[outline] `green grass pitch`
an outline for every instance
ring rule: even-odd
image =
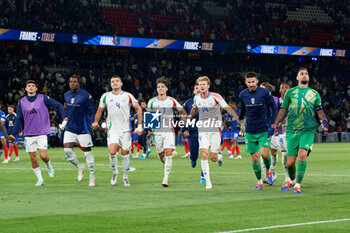
[[[65,156],[62,148],[48,150],[56,174],[55,178],[49,178],[44,164],[40,160],[45,186],[34,187],[36,179],[31,167],[28,154],[20,150],[21,162],[11,162],[6,165],[0,165],[0,232],[34,232],[64,232],[94,232],[215,232],[320,221],[350,218],[350,143],[340,143],[336,144],[315,144],[314,149],[308,160],[308,165],[301,189],[302,194],[295,194],[291,191],[282,193],[280,189],[284,182],[284,176],[280,157],[277,166],[278,178],[273,186],[264,185],[263,190],[258,192],[253,191],[256,181],[251,165],[250,155],[243,153],[243,160],[229,160],[226,155],[223,167],[210,162],[210,173],[213,186],[213,190],[206,190],[205,185],[200,183],[200,159],[195,169],[190,166],[190,160],[179,157],[185,153],[183,147],[177,147],[178,154],[173,160],[173,167],[169,179],[169,188],[161,187],[163,175],[162,165],[155,153],[155,148],[148,160],[131,159],[131,166],[137,170],[129,173],[130,187],[124,187],[119,176],[117,185],[113,187],[109,184],[112,173],[109,163],[107,148],[94,148],[97,187],[88,187],[88,170],[82,183],[77,183],[77,171],[73,165],[63,160]],[[256,231],[264,232],[350,232],[350,221],[344,221]],[[86,164],[81,151],[75,147],[78,158]],[[122,175],[121,159],[118,160],[119,170]],[[241,153],[245,149],[241,145]]]

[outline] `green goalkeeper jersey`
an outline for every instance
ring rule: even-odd
[[[288,117],[287,133],[292,133],[300,131],[310,131],[316,134],[317,130],[317,123],[315,117],[315,108],[322,104],[320,96],[318,92],[308,87],[306,88],[301,88],[297,86],[289,90],[288,90],[283,101],[281,108],[289,110]]]

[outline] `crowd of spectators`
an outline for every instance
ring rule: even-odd
[[[152,1],[131,1],[120,0],[111,2],[121,9],[126,9],[132,14],[137,14],[137,36],[143,36],[158,37],[162,36],[186,39],[206,39],[230,41],[235,48],[240,48],[248,43],[301,44],[310,46],[310,35],[312,28],[318,28],[326,32],[334,33],[334,38],[324,41],[323,46],[332,45],[344,47],[349,45],[349,29],[350,25],[345,22],[349,14],[349,4],[345,1],[333,1],[327,0],[309,1],[291,0],[293,1],[279,0],[262,1],[256,0],[205,1],[205,2],[191,0],[177,1],[156,0]],[[118,34],[128,34],[127,25],[119,27],[108,21],[98,1],[88,0],[76,0],[72,1],[64,0],[26,0],[20,1],[0,0],[0,27],[49,30],[53,31],[81,33]],[[303,22],[287,20],[287,12],[306,5],[313,5],[320,6],[335,22],[331,24],[321,24],[316,21],[307,23]],[[226,15],[219,17],[214,17],[203,10],[206,5],[226,8]],[[172,17],[172,21],[160,21],[153,18],[154,14]],[[276,3],[280,5],[270,5],[266,3]]]
[[[168,94],[183,103],[187,99],[192,97],[192,90],[194,82],[199,75],[208,75],[212,80],[211,90],[219,93],[228,101],[233,100],[238,101],[238,94],[245,88],[244,79],[244,73],[249,70],[255,70],[259,73],[261,80],[271,82],[274,87],[274,95],[279,96],[278,89],[281,82],[287,82],[292,86],[296,85],[296,71],[298,67],[305,66],[309,67],[311,79],[310,83],[311,87],[319,91],[322,98],[325,111],[329,118],[332,131],[338,131],[340,126],[342,131],[350,131],[350,117],[349,104],[350,98],[349,61],[345,59],[339,60],[326,59],[317,61],[307,60],[299,62],[296,57],[270,57],[259,56],[251,57],[244,55],[237,55],[201,54],[196,57],[191,57],[188,53],[135,50],[129,50],[118,53],[114,50],[110,50],[103,48],[63,46],[32,45],[16,44],[8,42],[0,44],[0,53],[4,55],[0,57],[0,103],[4,108],[10,104],[17,104],[18,100],[25,95],[24,85],[26,80],[33,79],[39,83],[41,92],[63,103],[63,95],[68,89],[68,79],[72,73],[80,74],[83,78],[84,88],[91,93],[97,106],[100,96],[109,89],[109,79],[112,74],[119,74],[123,80],[123,89],[133,93],[138,100],[144,99],[148,100],[156,95],[156,79],[163,76],[169,79],[170,86]],[[51,110],[52,121],[60,122],[59,116]]]

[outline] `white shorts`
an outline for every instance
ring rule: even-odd
[[[279,139],[279,135],[275,136],[277,135],[274,135],[271,137],[270,148],[273,149],[277,150],[279,147],[280,140]]]
[[[72,143],[79,142],[79,144],[83,147],[92,147],[93,145],[92,138],[90,134],[76,134],[69,131],[65,131],[64,136],[63,144],[64,143]]]
[[[122,148],[125,151],[129,151],[131,148],[132,143],[131,140],[131,135],[130,131],[124,132],[109,131],[107,138],[108,145],[113,144],[118,144],[118,146]]]
[[[162,133],[153,135],[155,136],[155,144],[157,152],[158,153],[162,153],[165,149],[170,148],[175,149],[175,136],[173,132],[170,132],[166,133]]]
[[[48,146],[48,142],[47,135],[41,135],[39,136],[26,136],[25,138],[26,152],[35,152],[39,149],[46,149],[47,151]]]
[[[279,137],[279,147],[282,153],[283,152],[287,152],[287,147],[286,134],[280,134]]]
[[[210,151],[214,153],[219,153],[220,149],[221,137],[221,133],[219,132],[199,132],[199,138],[198,136],[199,145],[199,149],[209,149],[210,146]]]

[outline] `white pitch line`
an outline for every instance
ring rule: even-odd
[[[329,220],[323,221],[309,222],[293,224],[285,225],[280,225],[264,227],[256,228],[245,229],[222,232],[218,232],[221,233],[232,233],[245,232],[254,231],[271,229],[282,228],[298,226],[311,225],[326,223],[332,223],[337,222],[350,221],[350,218],[346,218],[348,219],[343,219]]]

